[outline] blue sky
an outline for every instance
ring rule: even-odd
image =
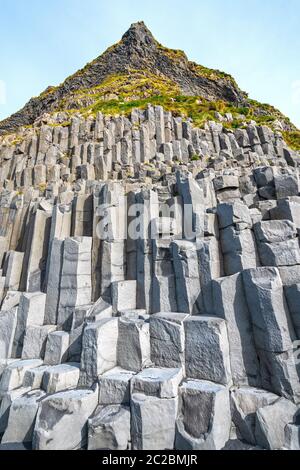
[[[110,45],[117,42],[133,21],[144,20],[157,39],[166,46],[185,50],[189,58],[203,65],[223,70],[233,75],[242,89],[248,92],[251,98],[272,104],[286,114],[300,127],[300,36],[299,32],[300,16],[300,0],[202,0],[150,0],[147,5],[140,0],[50,0],[0,0],[0,120],[21,108],[32,96],[36,96],[49,85],[56,85],[101,53]]]

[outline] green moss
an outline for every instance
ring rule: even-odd
[[[16,134],[14,133],[8,132],[0,136],[1,137],[8,137],[9,139],[9,141],[5,144],[9,147],[13,147],[19,145],[25,140],[25,136]]]
[[[183,61],[181,60],[187,61],[187,58],[185,52],[181,50],[172,49],[168,48],[157,42],[157,48],[166,56],[172,60],[179,61],[177,60]]]
[[[174,82],[167,78],[158,76],[145,71],[131,70],[129,74],[113,75],[104,80],[99,86],[92,89],[80,90],[76,93],[79,96],[85,96],[89,95],[90,97],[97,98],[105,97],[105,95],[116,95],[120,98],[129,99],[133,96],[137,96],[145,98],[148,96],[159,95],[159,94],[168,95],[176,93],[180,94],[179,87]]]
[[[249,99],[249,104],[255,109],[259,109],[263,110],[268,113],[273,114],[279,111],[273,107],[273,106],[266,103],[261,103],[255,100],[251,99]]]
[[[296,151],[300,151],[300,131],[287,131],[282,133],[285,141],[291,149],[295,150]]]
[[[21,136],[17,136],[11,143],[11,145],[13,145],[14,146],[22,143],[24,139],[25,138]]]
[[[250,107],[238,107],[237,109],[236,107],[236,112],[247,117],[248,117],[252,116],[252,111]]]
[[[106,50],[104,53],[104,54],[108,54],[114,51],[117,47],[118,46],[120,45],[122,41],[121,40],[111,46],[107,49]]]
[[[113,76],[106,80],[100,87],[96,87],[92,92],[88,89],[88,97],[92,99],[92,105],[80,107],[80,102],[86,100],[87,96],[84,89],[77,93],[79,108],[69,110],[70,114],[78,111],[85,116],[91,115],[95,115],[99,112],[108,115],[115,115],[122,114],[128,116],[134,108],[145,109],[148,104],[163,106],[166,111],[172,112],[174,116],[190,117],[193,121],[194,125],[201,128],[208,120],[215,120],[215,113],[217,112],[223,115],[230,112],[234,118],[233,122],[223,124],[228,128],[239,128],[242,122],[234,117],[238,115],[245,115],[245,122],[255,119],[259,124],[270,123],[276,119],[276,117],[267,115],[260,115],[254,116],[254,112],[249,108],[237,108],[223,101],[218,101],[212,102],[196,96],[185,96],[177,94],[179,90],[169,81],[148,78],[147,76],[140,76],[134,75],[134,79],[128,79],[128,76]],[[60,104],[60,108],[65,110],[68,106],[64,99]],[[70,101],[74,104],[74,98]]]
[[[58,87],[53,86],[49,86],[45,91],[41,93],[40,97],[46,97],[50,95],[58,89]]]
[[[118,115],[122,114],[128,116],[134,108],[145,109],[148,104],[163,106],[166,111],[172,112],[174,116],[181,116],[185,118],[192,118],[194,125],[201,128],[210,120],[216,120],[215,113],[219,113],[223,116],[227,113],[231,113],[233,117],[233,122],[223,122],[224,127],[231,129],[241,127],[243,121],[247,123],[254,119],[259,125],[265,124],[270,125],[277,119],[290,123],[280,112],[270,105],[259,103],[253,100],[248,100],[248,105],[237,107],[223,100],[209,101],[199,96],[186,96],[182,95],[178,86],[171,80],[163,76],[155,75],[148,71],[130,70],[128,73],[110,76],[96,87],[74,91],[71,95],[61,101],[55,112],[61,110],[68,111],[69,115],[80,112],[85,117],[101,112],[107,115]],[[226,78],[231,77],[218,71],[211,71],[216,79],[219,73]],[[210,69],[200,67],[207,75],[211,76]],[[61,125],[67,126],[71,123],[67,121]],[[242,120],[239,116],[245,116]]]
[[[211,109],[213,103],[207,102],[199,104],[196,97],[181,97],[161,95],[156,96],[152,96],[148,98],[130,101],[128,102],[120,100],[98,101],[92,108],[92,113],[95,114],[100,111],[104,114],[112,115],[121,114],[129,115],[131,111],[135,108],[143,109],[147,107],[148,104],[163,106],[166,111],[170,111],[175,116],[192,117],[195,126],[201,127],[209,120],[214,120],[214,115],[215,109],[218,109],[218,104],[215,105],[213,112]]]
[[[213,69],[194,63],[192,63],[194,70],[199,76],[207,78],[214,81],[223,80],[230,82],[236,89],[240,89],[239,88],[235,80],[231,75],[217,69]]]
[[[80,111],[90,109],[93,113],[93,110],[103,108],[104,112],[107,107],[114,112],[122,112],[126,112],[127,108],[132,108],[131,104],[127,107],[127,103],[136,103],[138,100],[143,102],[147,99],[159,96],[169,96],[180,93],[178,86],[170,80],[163,77],[159,77],[148,72],[133,70],[127,74],[115,75],[110,76],[99,85],[93,88],[77,90],[66,98],[60,101],[57,110],[69,110],[75,108]],[[120,102],[117,105],[116,101]]]
[[[48,123],[49,127],[54,127],[52,128],[61,127],[69,127],[71,125],[71,121],[65,121],[61,123]]]
[[[285,116],[277,109],[271,105],[265,103],[261,103],[252,99],[248,99],[249,104],[253,118],[260,124],[269,124],[273,122],[277,119],[283,122],[292,129],[296,130],[295,126],[291,123],[290,119]]]
[[[46,183],[42,183],[38,185],[38,190],[39,188],[40,193],[43,193],[44,194],[46,190],[47,186],[47,185]]]

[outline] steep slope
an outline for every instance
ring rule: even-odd
[[[193,116],[198,113],[210,111],[241,112],[250,118],[254,116],[264,122],[271,122],[278,118],[284,122],[284,128],[290,131],[294,127],[282,114],[273,108],[248,100],[246,93],[241,91],[233,78],[228,74],[189,62],[184,52],[165,48],[155,40],[152,34],[142,21],[131,26],[120,42],[110,48],[103,54],[73,75],[66,79],[64,83],[57,87],[49,87],[38,97],[33,98],[26,104],[24,108],[0,123],[0,133],[12,132],[21,126],[30,125],[43,114],[52,112],[59,109],[85,109],[95,105],[97,101],[103,104],[103,96],[101,87],[106,87],[106,95],[104,101],[110,98],[118,99],[120,94],[119,86],[120,80],[127,83],[132,91],[127,93],[126,102],[134,101],[132,108],[137,106],[136,99],[154,98],[158,96],[164,97],[172,95],[173,111],[184,111],[189,114],[191,110]],[[204,100],[202,109],[198,109],[196,99],[192,111],[189,106],[182,106],[182,97],[199,97]],[[181,96],[180,105],[176,106],[177,96]],[[166,83],[169,93],[166,94]],[[162,102],[165,106],[169,103]]]

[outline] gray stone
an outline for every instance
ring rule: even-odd
[[[105,300],[110,301],[111,297],[111,286],[113,282],[119,282],[124,281],[125,277],[125,247],[124,240],[115,240],[110,242],[106,240],[102,242],[101,261],[101,295]]]
[[[300,254],[299,243],[298,239],[293,239],[282,242],[269,244],[267,243],[259,243],[258,246],[259,255],[262,266],[292,266],[300,264]]]
[[[113,313],[116,314],[122,309],[123,310],[136,309],[137,285],[137,281],[122,281],[118,282],[112,282],[112,301]]]
[[[297,236],[297,229],[295,225],[291,222],[287,220],[274,220],[270,221],[264,221],[259,223],[254,226],[255,234],[258,242],[271,243],[276,243],[283,242],[289,240],[295,239]]]
[[[221,230],[220,234],[222,250],[224,257],[224,269],[227,276],[235,274],[244,270],[245,269],[254,268],[259,265],[258,255],[257,254],[254,236],[251,230],[242,230],[241,232],[234,229],[234,227],[228,227],[227,229]]]
[[[220,243],[214,238],[208,238],[206,239],[197,241],[198,258],[201,289],[201,298],[199,295],[198,303],[199,309],[198,313],[205,313],[214,314],[212,284],[212,280],[220,278],[223,274],[223,256],[222,258]]]
[[[276,189],[277,199],[282,199],[293,196],[298,196],[299,194],[299,180],[298,175],[294,174],[292,175],[279,175],[275,177],[275,185]]]
[[[23,347],[22,354],[22,359],[37,359],[39,358],[44,359],[45,352],[48,335],[56,330],[56,326],[52,325],[48,326],[29,326],[26,330]]]
[[[1,380],[2,375],[6,368],[14,362],[16,362],[19,360],[15,359],[0,359],[0,378]]]
[[[73,390],[58,393],[47,398],[42,401],[38,413],[35,426],[33,440],[33,449],[38,450],[74,450],[82,448],[87,444],[87,423],[97,406],[98,398],[98,390]]]
[[[230,438],[231,418],[229,392],[227,388],[207,381],[196,381],[188,380],[180,387],[179,416],[177,420],[176,441],[175,446],[176,450],[221,450]]]
[[[214,185],[215,191],[219,191],[225,189],[231,188],[235,189],[239,188],[239,179],[237,176],[231,175],[224,175],[214,179]]]
[[[190,316],[182,313],[159,313],[150,317],[150,330],[151,352],[151,361],[158,367],[182,368],[184,371],[185,365],[185,344],[184,321]]]
[[[18,309],[17,324],[15,334],[13,349],[13,355],[16,357],[21,357],[24,339],[26,329],[30,327],[43,326],[44,322],[45,310],[46,295],[40,292],[34,293],[23,293],[20,299],[20,304]]]
[[[0,385],[0,396],[12,390],[22,387],[23,382],[26,371],[32,368],[38,367],[42,365],[42,360],[35,359],[33,360],[21,360],[13,362],[7,367],[2,374]]]
[[[81,370],[81,383],[90,386],[97,380],[98,376],[117,366],[117,355],[118,333],[118,318],[114,318],[101,321],[87,326],[84,331],[82,343]]]
[[[30,292],[43,291],[46,272],[46,263],[48,251],[51,220],[51,212],[47,212],[42,210],[37,210],[34,216],[34,220],[32,230],[31,239],[28,240],[28,246],[24,256],[25,278],[26,291]]]
[[[279,200],[277,206],[271,211],[272,219],[276,219],[289,220],[294,223],[299,230],[300,226],[300,197],[289,197],[291,198],[283,199]]]
[[[297,338],[300,339],[300,308],[299,310],[300,302],[300,284],[296,284],[291,286],[285,287],[284,291],[285,293],[292,321],[296,334]]]
[[[94,415],[88,420],[88,450],[108,450],[123,451],[128,449],[129,444],[131,437],[131,421],[130,408],[118,405],[111,405],[103,407],[103,406],[98,407]]]
[[[91,289],[91,256],[92,238],[87,237],[66,239],[64,243],[64,254],[61,280],[60,287],[60,295],[58,311],[58,324],[68,330],[70,326],[72,311],[75,307],[90,304],[92,292]]]
[[[256,414],[256,420],[255,435],[257,443],[262,447],[269,450],[279,450],[283,448],[285,444],[285,427],[289,424],[293,424],[297,412],[297,408],[294,404],[283,398],[274,403],[259,409]]]
[[[297,357],[299,357],[299,350],[291,350],[281,353],[273,353],[258,349],[257,351],[259,356],[261,368],[262,387],[278,395],[293,401],[296,403],[300,403],[300,385],[299,376],[300,378],[299,363]]]
[[[150,341],[149,322],[145,322],[144,320],[127,318],[124,317],[119,319],[119,332],[117,344],[117,363],[120,367],[137,372],[150,365]]]
[[[57,318],[59,302],[60,290],[61,274],[63,262],[63,255],[64,241],[54,238],[51,245],[51,250],[48,261],[47,291],[46,303],[45,310],[45,321],[49,324],[57,324]]]
[[[251,314],[256,347],[263,350],[275,353],[283,352],[293,349],[292,343],[295,338],[295,334],[289,322],[289,315],[283,291],[283,288],[279,272],[276,268],[259,268],[255,270],[247,270],[243,272],[243,278],[248,306]]]
[[[255,429],[256,419],[256,412],[260,409],[275,403],[280,398],[274,394],[261,389],[246,387],[241,388],[233,389],[231,392],[231,401],[232,417],[234,425],[236,426],[237,436],[241,439],[252,445],[256,445]]]
[[[88,320],[93,320],[91,321],[95,322],[110,318],[113,316],[113,310],[112,306],[108,303],[106,302],[100,297],[97,302],[92,305],[89,309],[87,313]],[[74,325],[72,326],[74,327],[72,328],[82,326],[77,324],[78,325]]]
[[[11,404],[17,399],[25,395],[31,391],[30,388],[26,387],[21,387],[14,390],[11,390],[1,396],[0,411],[0,432],[2,435],[5,431],[7,427]]]
[[[206,211],[204,205],[204,194],[203,190],[195,180],[191,176],[185,177],[178,172],[177,175],[177,186],[179,194],[182,198],[185,206],[184,220],[185,224],[185,238],[193,242],[196,237],[202,237],[204,233],[204,217],[202,217]]]
[[[41,400],[45,397],[45,393],[41,391],[33,391],[14,400],[10,408],[9,417],[7,427],[1,442],[2,444],[13,443],[28,443],[32,442],[35,421],[39,406]]]
[[[177,414],[178,402],[178,398],[164,399],[151,396],[147,396],[142,394],[133,394],[131,402],[131,428],[132,450],[173,450],[175,438],[175,422]]]
[[[232,377],[234,385],[243,385],[260,386],[260,377],[259,366],[256,353],[252,325],[251,316],[247,305],[243,283],[242,274],[236,274],[236,275],[223,278],[213,281],[214,312],[217,316],[226,320],[229,333],[228,335],[230,358]]]
[[[62,331],[55,331],[49,333],[46,345],[44,363],[48,365],[57,365],[66,362],[68,357],[68,351],[70,338],[70,334]]]
[[[282,281],[284,287],[289,286],[291,286],[300,283],[300,265],[297,265],[293,266],[279,267],[279,271]]]
[[[185,350],[186,372],[187,377],[195,379],[206,380],[226,385],[231,383],[232,379],[231,374],[228,337],[226,323],[224,320],[214,317],[197,316],[188,318],[184,323],[185,333]]]
[[[54,394],[64,390],[75,389],[78,385],[80,373],[80,369],[79,364],[73,363],[68,363],[47,368],[43,375],[42,388],[49,394]]]
[[[21,276],[24,257],[24,253],[14,251],[10,251],[7,255],[7,262],[5,282],[5,288],[12,291],[18,291],[20,287]]]
[[[17,322],[17,307],[16,307],[8,311],[1,311],[0,316],[0,359],[6,359],[12,357],[13,345]]]
[[[175,398],[178,394],[178,388],[183,378],[182,369],[175,369],[167,368],[169,369],[149,368],[134,376],[131,381],[131,394],[141,394],[149,396],[155,396],[164,399]]]
[[[14,308],[18,306],[19,306],[20,301],[22,294],[21,292],[15,291],[8,291],[6,295],[3,300],[2,306],[1,307],[1,311],[9,311]]]
[[[102,405],[125,405],[130,403],[130,382],[133,377],[135,373],[131,371],[125,370],[119,367],[117,367],[99,376],[99,404]]]
[[[259,188],[260,187],[266,186],[268,185],[274,181],[274,177],[272,168],[270,167],[262,167],[254,170],[254,177]]]
[[[219,204],[217,208],[218,219],[219,223],[219,228],[222,229],[226,228],[232,225],[243,223],[246,228],[252,228],[252,223],[251,216],[248,207],[240,202],[229,204]]]
[[[199,299],[201,294],[197,248],[196,243],[185,241],[175,241],[172,245],[174,267],[176,283],[177,306],[180,312],[193,313],[200,313]]]
[[[291,424],[288,424],[285,428],[285,447],[289,450],[300,450],[300,426],[295,425]]]
[[[152,301],[152,313],[157,313],[163,311],[177,311],[176,286],[172,249],[170,240],[166,239],[156,240],[152,240],[153,246],[153,270],[152,289],[151,295]]]
[[[42,366],[34,368],[33,368],[26,371],[24,377],[23,383],[23,387],[28,387],[33,390],[37,390],[42,388],[42,386],[44,374],[49,368],[49,366]]]

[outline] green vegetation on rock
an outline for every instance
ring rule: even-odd
[[[284,131],[297,131],[289,119],[272,106],[249,99],[247,94],[240,89],[235,80],[230,74],[190,62],[183,51],[165,47],[156,40],[143,22],[132,25],[119,42],[110,47],[102,54],[69,77],[58,87],[49,87],[38,97],[32,99],[18,112],[0,123],[0,134],[14,132],[20,127],[31,125],[44,114],[50,114],[60,111],[66,111],[71,115],[77,112],[87,115],[92,115],[99,111],[108,114],[128,114],[134,107],[141,108],[150,104],[159,104],[175,114],[192,118],[195,125],[202,126],[208,120],[221,120],[227,128],[240,127],[253,120],[260,124],[266,124],[278,128],[276,121],[281,121]],[[223,120],[220,116],[230,112],[234,118]],[[298,142],[294,135],[293,141]]]
[[[231,75],[217,69],[211,69],[207,67],[194,63],[193,62],[194,69],[198,75],[209,79],[215,81],[221,80],[225,80],[231,83],[235,88],[239,89],[239,88],[235,80]]]
[[[91,88],[77,90],[59,102],[58,110],[68,110],[71,114],[78,111],[85,115],[94,115],[98,112],[109,115],[123,114],[128,115],[135,108],[145,108],[149,104],[162,105],[167,111],[171,111],[174,115],[192,119],[195,126],[202,127],[208,120],[216,120],[216,112],[223,116],[228,113],[232,113],[233,121],[224,123],[225,128],[233,128],[242,127],[244,123],[254,120],[261,125],[265,124],[271,125],[277,118],[291,126],[291,122],[272,106],[265,104],[261,105],[253,100],[248,100],[248,106],[238,107],[223,100],[211,101],[199,96],[186,96],[180,93],[179,87],[171,80],[163,76],[158,76],[147,71],[131,70],[128,74],[110,75],[101,85]],[[225,73],[223,77],[230,77]]]
[[[172,49],[168,48],[157,42],[157,46],[160,51],[166,56],[172,60],[182,60],[186,61],[188,60],[184,51],[175,49]]]
[[[300,131],[291,131],[289,132],[287,131],[283,133],[284,138],[286,142],[290,148],[296,151],[300,151]]]

